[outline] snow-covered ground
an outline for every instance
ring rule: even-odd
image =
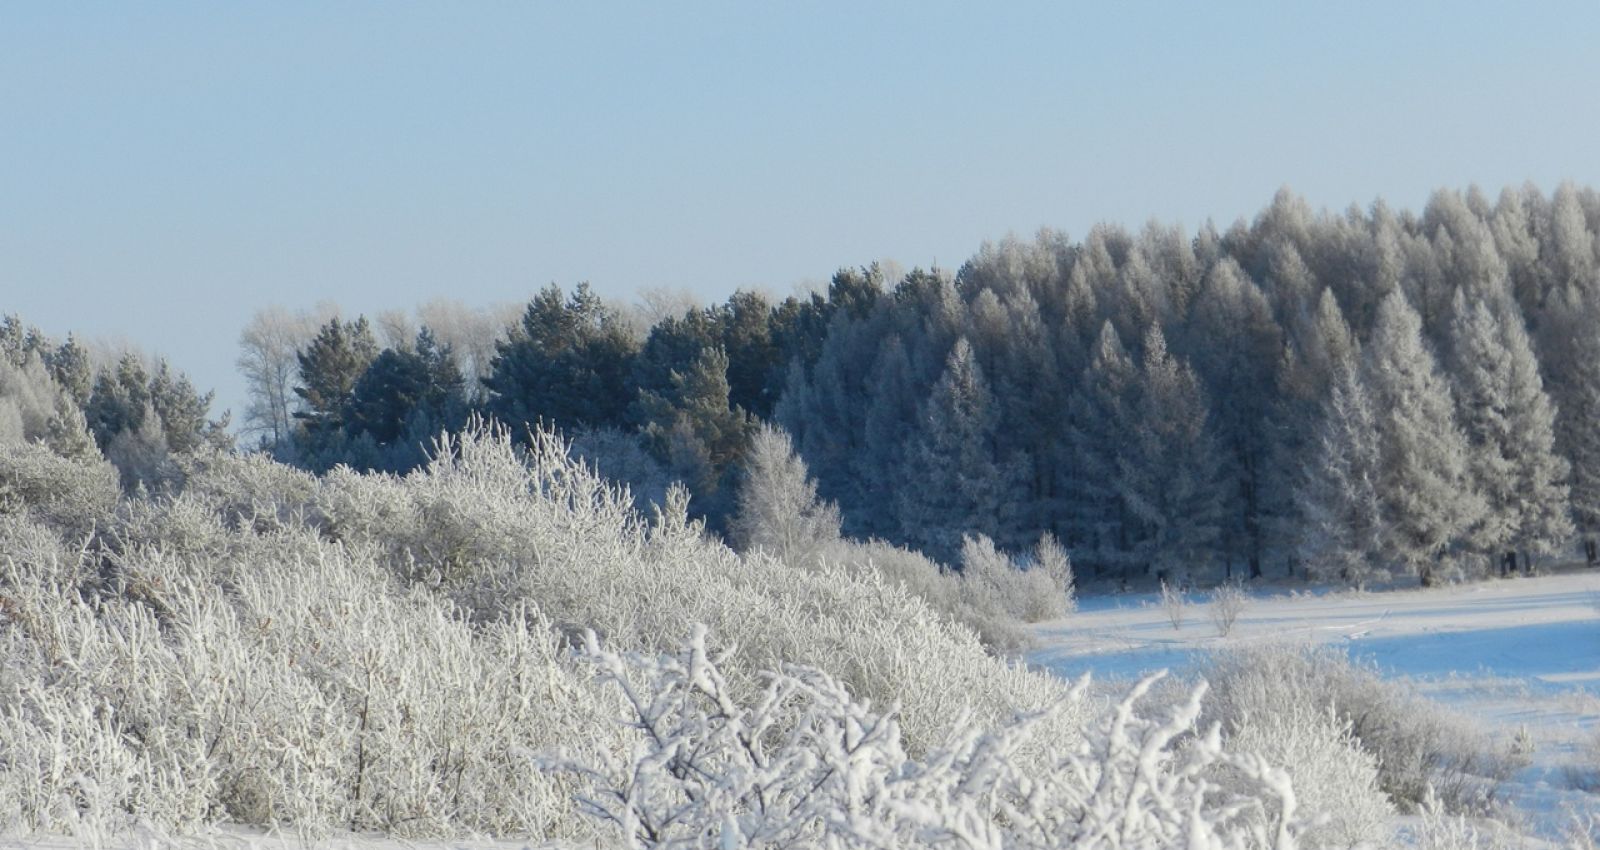
[[[1343,647],[1355,659],[1373,662],[1387,675],[1411,678],[1422,693],[1483,722],[1507,745],[1524,728],[1534,744],[1533,761],[1504,792],[1532,832],[1550,834],[1564,822],[1569,808],[1580,812],[1600,810],[1600,788],[1592,794],[1571,787],[1570,770],[1586,759],[1592,769],[1595,755],[1584,748],[1600,734],[1600,570],[1572,568],[1551,575],[1500,580],[1425,590],[1395,590],[1373,593],[1256,591],[1226,638],[1219,635],[1208,614],[1205,593],[1191,594],[1182,626],[1175,630],[1155,594],[1086,596],[1073,616],[1036,626],[1037,646],[1028,661],[1070,677],[1087,672],[1102,680],[1128,679],[1161,667],[1180,672],[1211,651],[1262,642],[1299,641]]]

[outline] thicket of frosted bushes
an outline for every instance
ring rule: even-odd
[[[405,478],[337,472],[319,479],[257,457],[212,454],[190,461],[179,496],[118,501],[116,475],[102,460],[66,461],[35,445],[0,448],[0,829],[79,832],[124,827],[135,816],[179,831],[218,821],[425,835],[467,832],[583,837],[595,829],[574,814],[568,781],[535,769],[531,756],[562,743],[594,758],[626,748],[620,703],[568,658],[575,636],[592,629],[609,646],[651,653],[673,649],[703,622],[723,650],[730,693],[750,697],[764,685],[759,671],[795,661],[831,671],[858,700],[897,705],[907,753],[926,754],[958,727],[989,728],[1020,711],[1056,706],[1023,762],[1039,766],[1048,748],[1075,745],[1084,717],[1063,682],[995,658],[970,629],[937,615],[898,583],[841,568],[796,569],[765,555],[740,556],[703,536],[676,496],[649,522],[546,434],[520,452],[502,432],[484,429],[442,442],[433,464]]]

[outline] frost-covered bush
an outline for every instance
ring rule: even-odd
[[[582,810],[606,828],[611,839],[628,848],[704,847],[743,848],[1040,848],[1218,850],[1225,848],[1294,848],[1301,828],[1291,779],[1259,756],[1226,750],[1216,728],[1195,730],[1204,685],[1166,718],[1146,718],[1135,710],[1153,680],[1143,681],[1077,747],[1058,749],[1044,768],[1018,755],[1068,701],[1016,715],[987,729],[963,723],[946,741],[917,758],[903,744],[897,713],[855,698],[839,680],[814,668],[790,665],[765,675],[762,690],[742,700],[722,672],[727,659],[709,651],[704,629],[696,628],[686,648],[663,656],[604,651],[589,633],[583,658],[625,698],[627,723],[640,731],[632,750],[592,761],[569,756],[541,759],[547,770],[583,779]],[[1208,780],[1219,772],[1230,776],[1232,788],[1220,788]]]
[[[1165,615],[1174,630],[1180,630],[1187,615],[1188,603],[1182,591],[1163,580],[1160,584],[1158,598]]]
[[[984,645],[999,653],[1009,653],[1023,648],[1027,639],[1017,620],[986,595],[969,593],[960,575],[949,571],[923,554],[879,540],[862,542],[842,540],[820,552],[818,563],[831,564],[856,574],[878,575],[887,583],[901,587],[927,605],[941,617],[958,622],[975,631]]]
[[[82,537],[107,524],[117,505],[120,492],[116,470],[96,455],[83,459],[70,459],[54,453],[42,443],[17,443],[0,441],[0,514],[19,514],[31,516],[70,537]]]
[[[381,548],[385,560],[407,581],[433,583],[480,619],[493,620],[513,604],[535,605],[568,633],[592,628],[616,645],[661,651],[697,621],[737,648],[733,670],[741,687],[754,688],[756,671],[784,660],[813,664],[843,678],[859,695],[879,701],[901,700],[908,739],[919,746],[938,738],[956,715],[970,709],[978,722],[991,722],[1019,707],[1038,706],[1058,696],[1063,686],[1054,678],[994,660],[973,631],[940,615],[912,592],[875,572],[826,563],[801,569],[758,552],[741,557],[690,522],[681,490],[648,522],[634,511],[628,494],[567,455],[565,444],[551,432],[536,433],[520,448],[502,430],[483,428],[442,441],[431,464],[403,478],[336,470],[327,476],[317,498],[317,510],[336,539]]]
[[[1333,649],[1277,645],[1237,650],[1215,656],[1203,674],[1213,685],[1213,698],[1208,707],[1208,717],[1227,719],[1332,711],[1338,723],[1345,724],[1362,749],[1377,759],[1379,788],[1402,810],[1416,810],[1432,788],[1452,811],[1478,807],[1492,799],[1498,788],[1513,773],[1516,764],[1499,751],[1480,726],[1422,697],[1402,682],[1384,679],[1374,670],[1352,663],[1346,655]]]
[[[94,597],[81,591],[93,566],[77,560],[10,556],[0,567],[0,648],[0,829],[61,831],[89,836],[130,826],[134,815],[180,831],[220,820],[321,830],[348,828],[412,835],[476,832],[584,837],[561,783],[523,768],[522,751],[576,741],[581,748],[615,746],[617,732],[590,718],[615,709],[566,663],[560,639],[537,613],[520,610],[494,624],[475,626],[431,593],[404,591],[371,553],[307,537],[299,545],[313,556],[217,562],[143,549],[126,554],[116,588]]]
[[[1249,596],[1238,584],[1229,582],[1219,586],[1211,591],[1208,607],[1208,614],[1219,635],[1225,637],[1229,636],[1237,619],[1249,603]]]
[[[1389,820],[1395,812],[1378,786],[1378,758],[1362,749],[1352,733],[1350,723],[1339,719],[1328,709],[1318,710],[1302,704],[1292,704],[1278,711],[1235,717],[1224,724],[1225,739],[1230,749],[1257,754],[1273,764],[1282,765],[1292,779],[1301,811],[1322,821],[1308,830],[1301,843],[1309,847],[1344,848],[1375,845],[1390,834]],[[1224,787],[1233,787],[1232,781],[1223,780]]]
[[[964,537],[961,552],[962,591],[970,598],[981,601],[979,606],[998,609],[1023,622],[1036,622],[1065,615],[1072,607],[1072,579],[1065,555],[1051,538],[1042,541],[1034,559],[1020,563],[997,549],[990,537],[979,535]]]

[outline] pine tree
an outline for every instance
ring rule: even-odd
[[[1469,304],[1463,291],[1457,291],[1451,321],[1451,361],[1457,412],[1471,451],[1470,468],[1476,489],[1485,497],[1487,509],[1475,532],[1473,541],[1484,553],[1504,553],[1503,564],[1514,565],[1519,551],[1526,561],[1528,553],[1546,554],[1572,535],[1566,488],[1567,462],[1554,453],[1554,410],[1547,395],[1521,318],[1510,299],[1500,299],[1498,311],[1480,300]]]
[[[616,427],[624,424],[632,394],[628,383],[638,345],[622,318],[603,304],[584,283],[568,299],[554,284],[541,291],[528,305],[518,326],[497,346],[491,374],[483,383],[491,393],[489,409],[521,434],[525,423],[545,422],[568,428]]]
[[[714,527],[720,527],[732,508],[731,492],[725,484],[743,456],[756,427],[753,419],[741,408],[730,405],[726,355],[719,347],[706,351],[688,371],[671,375],[673,386],[669,393],[648,393],[640,400],[648,418],[643,430],[646,442],[657,458],[689,485],[698,509]]]
[[[1434,355],[1423,343],[1421,318],[1398,290],[1387,296],[1379,306],[1372,337],[1364,362],[1363,379],[1371,394],[1380,436],[1380,472],[1378,491],[1384,507],[1387,552],[1425,585],[1433,584],[1435,563],[1453,546],[1463,541],[1484,513],[1484,501],[1474,488],[1468,465],[1469,453],[1465,436],[1456,423],[1449,385],[1439,372]]]
[[[301,382],[293,390],[304,402],[307,409],[293,414],[303,422],[311,444],[342,430],[346,415],[346,409],[356,384],[379,353],[370,325],[363,316],[351,323],[332,318],[297,356]]]

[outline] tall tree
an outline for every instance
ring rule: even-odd
[[[698,509],[714,527],[720,527],[732,510],[732,490],[728,485],[756,427],[753,419],[741,408],[730,404],[727,376],[728,361],[725,353],[718,347],[702,353],[690,370],[672,375],[672,389],[666,393],[646,393],[641,399],[648,418],[643,429],[647,444],[663,463],[689,485]]]
[[[294,390],[299,373],[298,354],[316,335],[319,329],[336,315],[332,305],[322,305],[315,311],[290,312],[277,306],[257,311],[241,333],[239,342],[240,350],[236,366],[244,378],[247,400],[241,415],[242,431],[269,447],[287,444],[294,432],[295,413],[301,403]]]
[[[989,385],[969,343],[963,337],[956,342],[947,359],[946,368],[923,407],[909,459],[918,473],[900,495],[899,508],[905,536],[947,563],[952,563],[966,534],[992,534],[1000,524],[1003,502],[1017,479],[1016,470],[996,455],[997,415]]]
[[[1354,357],[1342,357],[1332,362],[1333,375],[1322,409],[1321,421],[1306,449],[1295,494],[1298,528],[1294,539],[1296,556],[1310,575],[1326,580],[1337,580],[1360,586],[1386,575],[1384,553],[1385,521],[1378,491],[1381,459],[1377,418]]]
[[[1505,566],[1514,566],[1519,551],[1526,562],[1529,553],[1546,554],[1568,539],[1572,533],[1565,481],[1569,464],[1553,452],[1555,412],[1545,392],[1534,355],[1515,303],[1508,298],[1499,299],[1497,309],[1482,301],[1468,302],[1464,290],[1458,290],[1453,306],[1450,330],[1451,367],[1458,416],[1471,451],[1469,466],[1476,489],[1485,497],[1487,509],[1474,534],[1474,542],[1486,553],[1505,553]]]
[[[1131,402],[1138,373],[1113,324],[1108,319],[1102,326],[1085,371],[1069,402],[1069,433],[1072,467],[1066,471],[1064,489],[1075,495],[1069,527],[1065,529],[1075,561],[1089,566],[1097,572],[1126,566],[1132,543],[1128,528],[1130,519],[1115,485],[1119,471],[1119,456],[1127,450],[1126,431],[1135,421]]]
[[[763,549],[790,563],[799,563],[812,557],[825,545],[839,539],[840,519],[837,508],[817,498],[816,483],[810,478],[803,460],[795,453],[790,438],[780,429],[765,424],[755,433],[744,461],[736,512],[729,526],[734,542],[743,550]]]
[[[1381,475],[1378,488],[1385,510],[1386,548],[1397,561],[1426,585],[1434,583],[1436,563],[1453,545],[1462,541],[1486,509],[1469,473],[1467,440],[1456,422],[1450,387],[1439,371],[1433,352],[1423,343],[1421,318],[1400,292],[1392,292],[1380,303],[1371,342],[1366,351],[1363,378],[1371,393],[1380,435]]]
[[[1138,519],[1142,533],[1135,549],[1137,559],[1144,562],[1153,575],[1179,577],[1202,565],[1216,563],[1225,505],[1233,494],[1223,483],[1221,467],[1222,454],[1210,426],[1207,401],[1194,371],[1170,353],[1159,325],[1146,331],[1143,354],[1133,397],[1133,426],[1125,437],[1129,446],[1119,459],[1116,488],[1129,513]]]

